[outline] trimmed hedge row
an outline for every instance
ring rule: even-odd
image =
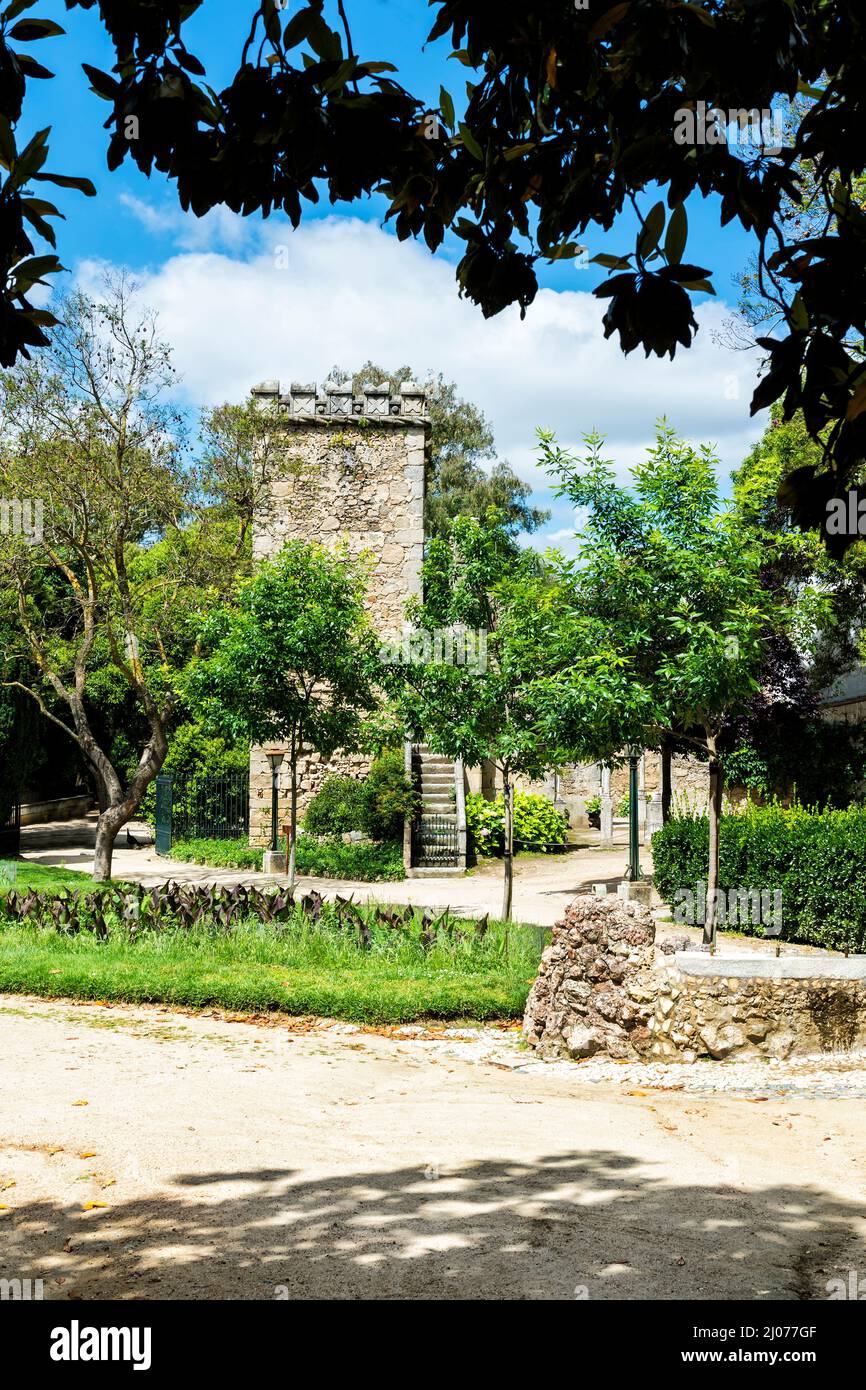
[[[818,812],[772,805],[724,815],[721,820],[719,886],[728,893],[738,890],[767,892],[782,891],[782,926],[780,939],[859,953],[866,949],[866,811],[858,807]],[[664,901],[673,905],[678,890],[696,891],[696,884],[706,883],[708,860],[708,822],[706,817],[676,817],[653,836],[654,883]],[[741,924],[736,929],[753,935],[763,935],[763,927]]]

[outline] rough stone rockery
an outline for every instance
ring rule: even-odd
[[[545,1057],[587,1057],[601,1051],[614,1058],[637,1059],[650,1053],[652,1037],[648,1024],[653,1015],[658,988],[654,975],[655,929],[650,912],[642,906],[616,898],[580,896],[569,907],[562,922],[554,926],[552,942],[543,955],[538,976],[530,993],[523,1026],[528,1042]]]
[[[600,1053],[616,1059],[693,1062],[700,1057],[762,1056],[783,1059],[790,1056],[853,1052],[866,1048],[866,973],[860,961],[790,954],[778,962],[763,954],[744,970],[742,953],[735,959],[722,953],[713,958],[688,953],[689,940],[672,935],[656,943],[654,922],[647,908],[616,898],[580,896],[568,907],[564,920],[556,926],[528,1000],[523,1027],[528,1041],[544,1058],[584,1058]]]

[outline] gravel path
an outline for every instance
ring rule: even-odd
[[[772,1068],[737,1062],[673,1067],[535,1062],[510,1029],[362,1029],[319,1021],[272,1018],[253,1021],[155,1008],[125,1008],[1,996],[0,1006],[0,1278],[43,1278],[45,1297],[59,1300],[192,1298],[781,1299],[826,1299],[828,1280],[866,1269],[866,1115],[860,1063]]]

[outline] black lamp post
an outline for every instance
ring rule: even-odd
[[[279,851],[279,829],[278,825],[279,815],[278,801],[279,795],[279,770],[284,758],[284,753],[276,750],[270,750],[265,753],[271,769],[272,780],[271,787],[271,851],[275,853]]]
[[[624,877],[626,881],[635,882],[643,877],[639,861],[638,785],[638,766],[641,750],[631,745],[628,750],[629,762],[629,861]]]

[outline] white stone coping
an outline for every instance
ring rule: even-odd
[[[712,955],[703,952],[678,952],[671,958],[682,974],[692,976],[743,979],[817,979],[866,980],[866,955],[830,957],[796,955],[776,956],[741,955],[737,956]]]

